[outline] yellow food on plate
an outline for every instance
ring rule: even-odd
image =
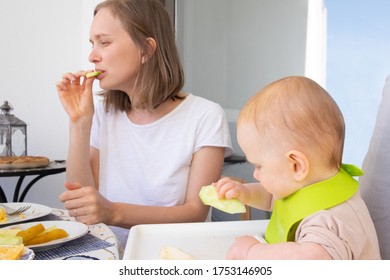
[[[22,230],[18,229],[0,229],[0,245],[18,245],[23,244],[23,238],[15,235]]]
[[[246,211],[245,205],[237,199],[219,199],[218,196],[216,189],[213,185],[209,185],[207,186],[203,186],[201,189],[199,194],[200,198],[205,205],[209,205],[224,212],[231,213],[229,214],[241,213],[245,213]]]
[[[23,244],[26,246],[36,245],[49,242],[55,240],[67,237],[69,235],[67,231],[58,227],[54,225],[50,227],[45,228],[42,223],[38,223],[24,230],[21,229],[19,225],[12,228],[6,229],[0,229],[0,245],[12,245]]]
[[[0,233],[0,245],[18,245],[23,244],[23,239],[22,237],[14,236],[3,234]]]
[[[25,230],[20,230],[22,231],[18,232],[16,236],[20,236],[23,237],[23,243],[27,246],[36,245],[49,242],[55,240],[66,237],[69,235],[65,230],[57,227],[58,226],[53,226],[49,228],[46,228],[40,223],[33,226],[32,226]]]
[[[48,231],[40,234],[25,244],[28,245],[35,245],[44,243],[63,238],[68,236],[68,233],[63,229],[58,228],[54,228],[54,229]]]
[[[11,237],[13,237],[17,235],[21,230],[22,229],[16,228],[8,228],[6,229],[0,229],[0,235]]]
[[[44,226],[40,223],[39,223],[25,230],[21,230],[16,236],[19,236],[23,238],[23,242],[24,244],[28,244],[30,240],[34,238],[44,231],[45,230]]]
[[[0,224],[3,223],[7,222],[8,220],[7,214],[5,210],[6,209],[3,209],[0,205]],[[26,216],[22,213],[20,213],[19,216],[20,219],[24,219],[25,217]]]
[[[0,260],[19,260],[21,257],[24,251],[24,245],[22,244],[18,244],[20,245],[14,245],[0,246]]]
[[[0,206],[0,223],[4,223],[7,222],[7,216],[6,211],[2,208]]]

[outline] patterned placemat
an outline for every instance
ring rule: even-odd
[[[71,256],[76,256],[76,255],[91,251],[102,249],[113,246],[111,243],[100,239],[88,233],[80,238],[67,242],[58,247],[42,251],[35,251],[35,260],[46,260],[62,258],[68,258]]]

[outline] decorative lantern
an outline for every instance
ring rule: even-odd
[[[16,117],[9,112],[13,110],[13,106],[9,104],[6,100],[0,108],[1,111],[0,116],[0,156],[23,156],[27,155],[27,130],[26,123]]]

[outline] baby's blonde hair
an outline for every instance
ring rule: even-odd
[[[276,132],[297,149],[308,151],[318,156],[328,163],[331,168],[340,168],[342,160],[343,149],[345,133],[345,126],[342,114],[336,103],[326,90],[309,78],[296,76],[292,76],[273,82],[264,88],[249,100],[240,112],[237,123],[239,127],[243,122],[250,123],[254,123],[260,135],[269,132]]]

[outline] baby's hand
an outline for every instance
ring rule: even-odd
[[[248,253],[251,249],[254,246],[259,244],[260,243],[258,240],[251,236],[242,236],[238,238],[237,238],[226,254],[226,259],[235,260],[243,260],[248,259]]]
[[[214,185],[218,194],[219,199],[223,198],[230,199],[235,198],[239,200],[243,203],[244,203],[245,205],[249,198],[249,193],[243,184],[228,177],[225,177],[220,179],[217,183],[214,183]]]

